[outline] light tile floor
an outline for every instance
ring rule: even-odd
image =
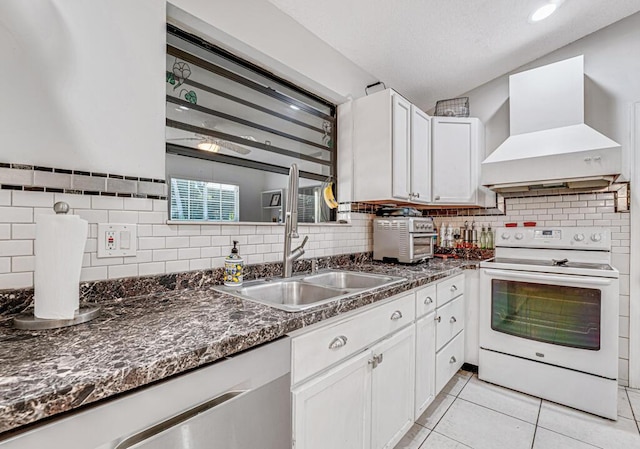
[[[476,375],[465,371],[459,371],[394,449],[402,449],[620,449],[640,449],[640,391],[619,387],[618,420],[614,421],[602,418],[481,381]]]

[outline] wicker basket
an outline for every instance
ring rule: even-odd
[[[435,116],[463,117],[469,117],[469,97],[459,97],[461,98],[449,99],[437,101],[435,109]]]

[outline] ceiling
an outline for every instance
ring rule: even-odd
[[[315,0],[269,0],[276,6],[362,68],[402,94],[423,109],[430,110],[438,100],[457,96],[634,13],[640,10],[640,0],[565,0],[555,14],[540,22],[530,24],[529,17],[536,8],[546,3],[544,0]]]

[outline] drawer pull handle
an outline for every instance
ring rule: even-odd
[[[428,305],[433,303],[433,299],[431,297],[427,297],[424,302],[425,305]]]
[[[377,358],[377,363],[378,365],[382,364],[383,360],[383,354],[379,354],[376,358]]]
[[[435,322],[436,320],[439,324],[441,321],[441,316],[437,316],[436,318],[435,316]]]
[[[398,310],[397,310],[391,315],[390,319],[395,321],[400,319],[403,317],[402,313]]]
[[[455,317],[453,315],[450,319],[450,323],[456,323],[457,321]]]
[[[451,286],[450,289],[451,292],[454,292],[458,290],[457,286],[455,284]]]
[[[346,336],[339,336],[335,338],[334,338],[332,342],[330,343],[329,348],[330,349],[338,349],[345,346],[346,345],[348,340]]]
[[[455,356],[452,356],[450,359],[450,364],[456,363],[457,360],[456,360]]]

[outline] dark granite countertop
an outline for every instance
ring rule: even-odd
[[[4,432],[135,388],[214,361],[275,339],[295,330],[402,292],[460,272],[465,268],[477,266],[479,261],[447,259],[411,266],[371,262],[339,268],[405,277],[407,280],[388,288],[382,288],[365,295],[355,294],[333,303],[323,305],[300,312],[290,313],[236,298],[209,288],[188,289],[110,301],[102,303],[102,315],[92,322],[63,329],[43,331],[25,331],[11,328],[9,319],[0,324],[0,432]]]

